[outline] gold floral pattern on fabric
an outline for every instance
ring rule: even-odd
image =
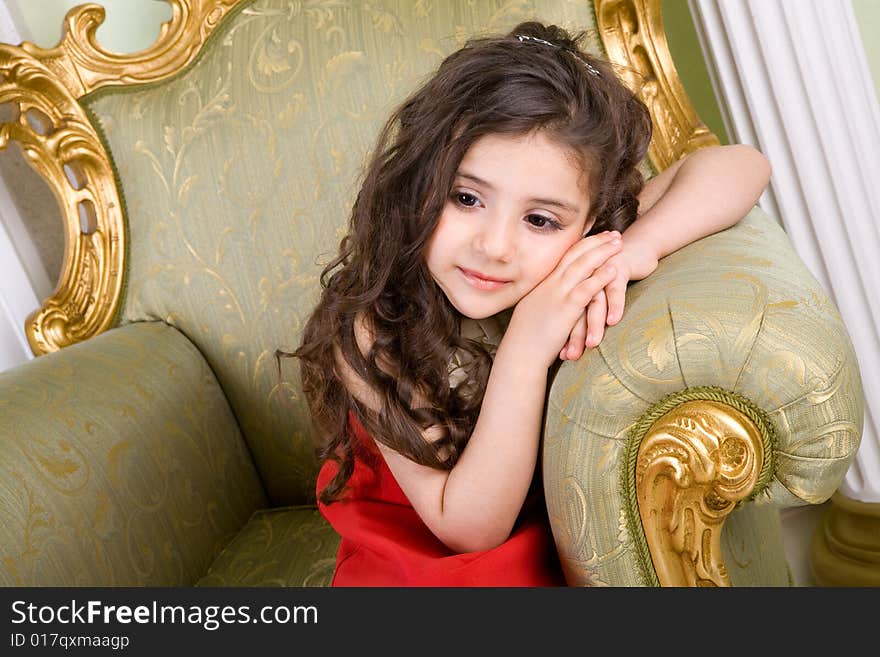
[[[196,586],[290,586],[303,587],[326,586],[330,584],[335,567],[339,537],[314,505],[263,510],[256,513],[238,535],[216,559],[204,577],[199,580]]]
[[[0,584],[7,586],[186,586],[194,583],[255,510],[265,505],[266,498],[236,422],[210,368],[192,344],[176,330],[156,321],[113,329],[94,338],[0,373],[0,484]]]

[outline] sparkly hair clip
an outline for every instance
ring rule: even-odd
[[[527,35],[517,34],[516,37],[520,42],[530,41],[556,48],[567,50],[579,61],[583,64],[588,72],[595,77],[600,77],[600,72],[595,67],[572,51],[557,44],[555,44],[543,39]]]

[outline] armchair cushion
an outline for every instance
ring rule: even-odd
[[[215,560],[204,577],[197,582],[197,586],[243,586],[250,587],[273,586],[329,586],[335,567],[339,536],[321,515],[315,505],[267,509],[256,512],[241,531]]]
[[[7,586],[191,585],[203,574],[220,550],[267,500],[235,419],[210,368],[192,344],[178,331],[159,322],[130,324],[0,373],[0,570],[0,584]]]

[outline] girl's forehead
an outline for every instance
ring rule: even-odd
[[[581,173],[588,173],[590,167],[588,154],[569,144],[565,143],[543,128],[524,133],[488,133],[477,138],[470,146],[463,157],[461,162],[491,158],[493,154],[520,155],[529,158],[560,162],[562,166],[577,170]]]
[[[492,172],[499,175],[520,166],[525,166],[537,174],[549,170],[554,174],[563,176],[564,181],[575,179],[582,185],[588,183],[590,170],[588,155],[570,146],[562,143],[544,131],[537,130],[528,133],[518,134],[488,133],[475,140],[464,154],[459,169],[466,169],[473,166],[480,166],[491,168]]]

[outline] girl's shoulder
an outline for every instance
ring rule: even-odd
[[[338,338],[333,348],[336,374],[340,382],[350,394],[368,408],[376,412],[381,408],[381,397],[364,378],[357,373],[350,363]],[[353,328],[355,343],[362,356],[366,357],[370,352],[375,341],[375,337],[371,326],[363,311],[358,311],[353,322]]]
[[[381,411],[383,396],[353,368],[338,342],[334,347],[336,371],[340,381],[350,394],[372,411],[377,412]],[[367,317],[360,310],[353,321],[354,338],[361,355],[365,358],[369,355],[375,341],[375,336],[373,328]],[[395,379],[400,377],[401,373],[393,360],[383,353],[377,353],[376,358],[376,366],[385,374]],[[426,398],[417,391],[413,395],[413,407],[429,405]]]

